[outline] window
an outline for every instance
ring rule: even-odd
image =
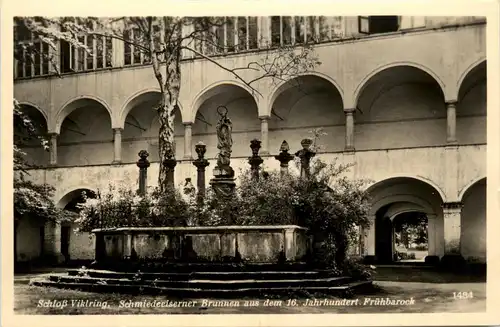
[[[14,66],[15,69],[14,74],[15,77],[28,77],[45,75],[49,74],[49,48],[48,44],[36,39],[29,29],[21,22],[14,27],[14,38],[17,43],[15,54],[15,58],[16,62]]]
[[[295,19],[295,43],[297,44],[301,44],[305,42],[305,17],[300,16],[296,16]]]
[[[319,20],[319,41],[324,42],[333,40],[341,38],[344,36],[343,21],[343,16],[332,16],[330,17],[320,16],[318,20]]]
[[[94,59],[96,55],[96,51],[93,49],[96,49],[94,42],[94,35],[88,35],[86,38],[86,44],[89,49],[91,53],[92,54],[87,54],[86,59],[86,67],[84,67],[88,70],[92,70],[95,69],[94,64]]]
[[[288,45],[292,44],[293,40],[292,39],[293,35],[292,30],[292,24],[293,20],[291,16],[271,16],[271,45],[274,46]]]
[[[248,32],[247,19],[248,18],[239,16],[237,20],[237,37],[238,41],[237,44],[237,48],[239,51],[246,50],[248,47]]]
[[[86,46],[88,50],[80,47],[75,47],[65,41],[60,41],[60,69],[62,73],[99,69],[110,67],[112,67],[113,46],[112,45],[112,38],[98,35],[93,35],[83,35],[78,37],[78,41]]]
[[[127,65],[131,65],[132,63],[132,46],[129,42],[131,41],[131,31],[129,30],[125,30],[123,36],[125,41],[124,44],[124,64]]]
[[[385,33],[394,32],[399,30],[399,16],[358,16],[358,22],[359,32],[363,34],[370,34]]]
[[[283,17],[282,18],[281,33],[282,44],[284,45],[288,45],[292,44],[292,17],[290,16],[285,16]]]
[[[125,42],[124,43],[124,65],[133,65],[146,63],[150,61],[149,57],[145,56],[143,51],[139,46],[145,44],[145,40],[138,28],[132,28],[124,31],[123,37]]]
[[[402,30],[405,29],[409,29],[425,27],[425,17],[421,16],[400,16],[400,21],[399,19],[400,24],[399,28]]]
[[[248,17],[248,33],[249,45],[249,49],[257,49],[258,47],[258,28],[257,17]]]
[[[61,40],[60,45],[60,54],[59,59],[60,57],[59,68],[61,73],[67,73],[73,71],[72,66],[72,59],[71,46],[68,42]]]
[[[281,35],[281,17],[279,16],[272,16],[271,19],[271,45],[274,46],[279,46],[281,43],[280,39]]]
[[[312,43],[316,42],[317,38],[316,35],[316,17],[312,16],[307,16],[309,17],[305,17],[307,21],[306,28],[306,42],[308,43]]]
[[[235,37],[235,21],[234,17],[226,17],[226,21],[225,25],[226,29],[226,51],[229,52],[233,52],[236,50]]]

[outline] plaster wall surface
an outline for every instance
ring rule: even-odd
[[[17,228],[16,246],[17,256],[17,260],[21,262],[25,261],[29,261],[37,258],[41,255],[42,247],[42,239],[41,237],[44,225],[42,220],[41,222],[35,218],[27,218],[25,219],[21,219]]]

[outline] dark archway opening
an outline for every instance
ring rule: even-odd
[[[388,264],[398,262],[424,262],[425,258],[428,254],[428,220],[426,214],[422,212],[406,212],[397,215],[392,219],[386,215],[389,205],[380,209],[376,214],[375,229],[376,238],[375,247],[375,253],[378,263],[383,264]]]
[[[393,220],[394,242],[394,260],[404,262],[424,262],[425,258],[428,254],[428,219],[426,214],[421,212],[408,212],[396,216]]]
[[[79,213],[81,209],[80,205],[84,203],[86,198],[95,198],[98,196],[94,191],[86,189],[79,189],[69,193],[66,197],[70,198],[68,203],[64,206],[64,210],[71,211],[69,212]],[[65,258],[66,262],[70,260],[70,246],[72,230],[72,226],[70,222],[65,222],[61,224],[61,253]]]

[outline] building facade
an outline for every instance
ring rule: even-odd
[[[411,17],[407,16],[299,17],[274,16],[270,17],[235,17],[233,27],[223,30],[225,45],[243,44],[223,54],[214,54],[201,43],[198,47],[226,67],[246,67],[249,62],[262,60],[262,40],[278,45],[306,42],[312,38],[318,41],[314,48],[321,64],[312,72],[279,84],[263,79],[254,85],[258,94],[206,59],[186,56],[182,62],[182,79],[179,110],[175,118],[176,156],[179,161],[175,171],[175,182],[180,185],[186,177],[196,178],[196,169],[192,164],[194,146],[199,140],[207,144],[207,158],[215,158],[217,106],[227,106],[233,125],[233,154],[232,165],[236,170],[247,167],[250,139],[257,138],[262,141],[261,153],[267,169],[279,169],[279,162],[274,159],[283,140],[287,140],[293,150],[300,148],[300,140],[311,135],[311,130],[321,127],[326,134],[321,139],[322,150],[319,155],[323,160],[354,164],[349,177],[371,180],[367,187],[372,198],[371,229],[364,231],[362,255],[392,258],[391,221],[401,214],[415,212],[426,214],[428,219],[428,255],[441,257],[459,253],[469,261],[486,262],[486,20],[481,17]],[[152,109],[159,97],[157,82],[146,58],[125,43],[114,39],[85,37],[81,40],[95,50],[93,57],[61,43],[59,54],[62,78],[53,76],[51,69],[41,56],[30,64],[15,63],[14,95],[29,115],[43,125],[50,137],[51,151],[47,152],[36,146],[26,148],[30,161],[39,167],[30,171],[30,178],[56,186],[55,202],[60,208],[69,205],[85,190],[95,191],[107,189],[109,185],[136,187],[139,173],[136,163],[140,149],[148,150],[152,164],[148,171],[148,185],[156,185],[159,164],[157,146],[158,122]],[[16,245],[18,261],[28,261],[46,254],[55,254],[76,260],[93,258],[93,239],[86,235],[72,233],[73,227],[41,222],[34,219],[20,222]],[[52,51],[40,43],[40,52]]]

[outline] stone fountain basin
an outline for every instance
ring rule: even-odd
[[[306,228],[294,225],[274,225],[272,226],[237,226],[197,227],[128,227],[105,229],[96,229],[92,231],[96,237],[96,261],[101,262],[112,262],[129,260],[171,262],[239,262],[263,264],[267,263],[272,264],[283,262],[302,262],[309,252],[311,243]]]

